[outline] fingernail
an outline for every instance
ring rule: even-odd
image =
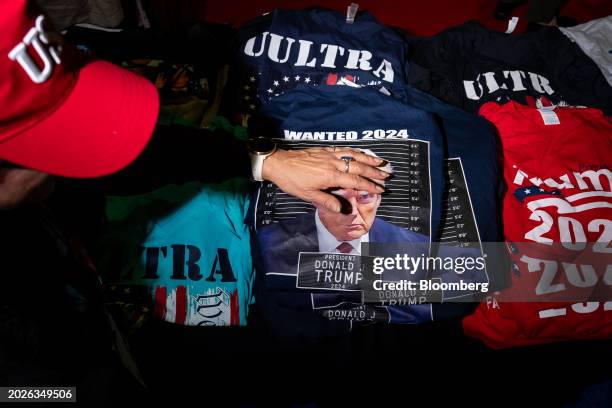
[[[379,185],[376,186],[378,191],[381,193],[385,192],[385,191],[384,187],[383,187]]]
[[[352,205],[348,202],[347,201],[345,205],[343,202],[343,205],[341,207],[339,212],[346,215],[351,214],[353,210],[352,209]]]
[[[386,160],[382,160],[380,164],[376,166],[378,167],[382,167],[386,166],[389,162]]]
[[[339,207],[338,212],[344,214],[348,214],[352,213],[352,206],[350,202],[344,198],[342,197],[338,197],[339,201]]]
[[[384,178],[390,177],[391,175],[392,174],[384,171],[379,171],[379,174]]]

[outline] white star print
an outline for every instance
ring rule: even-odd
[[[249,107],[252,111],[253,110],[255,109],[255,105],[254,104],[250,104]]]
[[[244,98],[244,100],[249,100],[250,98],[250,96],[246,95]]]
[[[283,81],[286,82],[290,81],[289,80],[289,79],[286,75],[284,78],[283,76]]]
[[[272,89],[268,89],[267,92],[269,93],[273,93],[273,90]]]
[[[310,77],[306,77],[304,80],[305,83],[309,83],[311,81]]]
[[[302,78],[298,75],[296,75],[294,79],[296,80],[294,81],[298,81]]]
[[[273,86],[279,86],[279,81],[274,80],[276,81],[273,82]]]
[[[543,189],[539,189],[540,192],[544,192],[546,190]]]
[[[255,82],[255,78],[256,77],[252,76],[248,79],[252,82]]]
[[[246,90],[250,90],[250,86],[249,85],[245,85],[244,88]]]
[[[527,195],[531,193],[532,192],[528,189],[525,189],[524,191],[526,195],[527,193]]]

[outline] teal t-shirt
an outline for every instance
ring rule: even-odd
[[[170,185],[143,195],[115,197],[107,197],[106,213],[109,223],[101,243],[100,269],[108,285],[126,301],[150,305],[157,317],[172,323],[195,326],[228,326],[245,325],[249,306],[253,301],[254,270],[252,260],[248,225],[244,223],[249,204],[248,183],[247,179],[235,179],[219,184],[188,183],[183,185]]]

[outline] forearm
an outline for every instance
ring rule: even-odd
[[[134,162],[125,169],[113,175],[98,179],[106,195],[127,195],[148,192],[168,184],[178,184],[191,181],[217,182],[236,177],[250,177],[250,162],[244,143],[236,139],[231,134],[189,128],[178,126],[158,128],[152,139],[143,152]]]

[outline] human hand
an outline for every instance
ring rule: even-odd
[[[385,165],[386,161],[349,148],[333,148],[314,148],[288,151],[279,149],[264,161],[262,173],[263,178],[273,182],[282,190],[305,201],[322,206],[332,211],[341,212],[341,203],[335,196],[323,191],[332,188],[354,189],[376,194],[381,194],[385,190],[381,185],[390,174],[377,168]],[[345,173],[345,162],[340,158],[344,156],[349,156],[353,158],[349,166],[349,173]]]

